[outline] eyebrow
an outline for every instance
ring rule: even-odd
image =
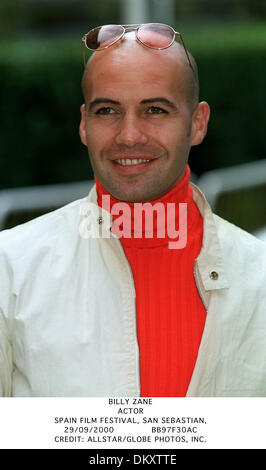
[[[140,103],[141,104],[161,103],[167,106],[176,111],[178,110],[178,108],[174,103],[163,97],[153,97],[155,98],[150,98],[142,100]],[[121,105],[121,103],[115,100],[108,98],[102,97],[104,98],[97,98],[89,103],[89,109],[90,111],[96,106],[99,104],[110,104]]]
[[[146,99],[141,101],[141,104],[145,104],[158,103],[158,102],[163,104],[176,111],[178,110],[178,108],[174,103],[163,97],[154,97],[156,98],[152,98]]]
[[[109,98],[104,98],[104,97],[102,98],[97,98],[89,103],[89,110],[91,110],[96,106],[99,104],[107,103],[112,104],[119,105],[121,104],[117,101],[113,100]]]

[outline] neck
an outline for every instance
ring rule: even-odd
[[[98,204],[112,214],[113,220],[112,232],[118,236],[124,244],[138,246],[155,246],[165,244],[181,236],[181,225],[186,224],[187,231],[187,217],[192,200],[192,189],[189,183],[190,173],[190,169],[187,165],[185,176],[169,191],[160,198],[147,203],[143,203],[123,202],[113,197],[102,185],[99,180],[95,177],[98,200]]]

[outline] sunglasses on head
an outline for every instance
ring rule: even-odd
[[[184,49],[190,66],[194,72],[189,56],[182,37],[180,33],[175,31],[171,26],[159,23],[147,23],[149,24],[134,25],[106,25],[94,28],[82,37],[83,54],[84,62],[84,67],[86,64],[85,51],[85,47],[93,51],[102,51],[113,45],[123,38],[126,32],[131,31],[135,31],[136,39],[143,45],[152,49],[162,50],[170,47],[175,40],[176,35],[181,43]]]

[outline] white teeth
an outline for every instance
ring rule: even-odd
[[[119,159],[114,161],[119,162],[117,163],[121,164],[125,166],[128,165],[134,165],[144,162],[148,162],[151,160],[143,159]]]

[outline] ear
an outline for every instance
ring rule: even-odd
[[[85,146],[87,146],[86,133],[86,117],[85,104],[82,104],[80,108],[81,115],[81,119],[79,129],[79,133],[81,141]]]
[[[207,102],[202,102],[198,104],[198,105],[192,116],[192,127],[190,139],[190,145],[193,146],[200,144],[203,140],[207,132],[207,128],[210,115],[210,108]]]

